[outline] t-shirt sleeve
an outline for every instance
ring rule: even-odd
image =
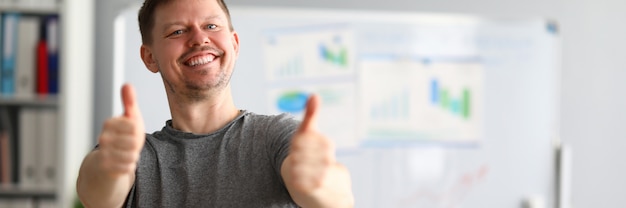
[[[291,141],[293,135],[296,131],[298,127],[300,122],[294,119],[291,115],[286,114],[282,114],[277,116],[269,123],[268,134],[270,141],[272,141],[271,150],[274,156],[274,163],[275,170],[282,183],[282,178],[280,170],[283,162],[289,153]]]

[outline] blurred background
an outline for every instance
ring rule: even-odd
[[[625,157],[626,133],[622,126],[626,121],[625,99],[618,91],[625,88],[626,62],[626,26],[622,22],[626,17],[626,0],[530,0],[526,1],[502,0],[379,1],[369,0],[331,0],[308,1],[270,0],[264,1],[232,0],[226,2],[231,8],[236,29],[242,29],[242,52],[233,81],[235,101],[247,109],[272,113],[268,99],[258,94],[246,94],[251,85],[268,88],[266,96],[273,96],[288,83],[255,80],[253,75],[266,76],[250,65],[261,59],[251,52],[262,40],[244,34],[259,32],[260,28],[247,27],[254,18],[265,18],[269,21],[286,21],[278,17],[261,17],[269,11],[299,17],[294,11],[301,11],[303,22],[310,15],[347,18],[351,30],[333,28],[327,31],[356,34],[353,45],[360,47],[359,34],[368,34],[363,21],[379,17],[379,21],[396,24],[388,29],[399,29],[417,23],[397,19],[414,16],[418,19],[458,17],[460,22],[449,21],[448,24],[465,26],[488,25],[478,30],[488,32],[470,35],[511,34],[511,38],[524,37],[539,43],[539,47],[523,49],[533,62],[520,64],[538,67],[524,72],[516,71],[515,64],[508,64],[510,71],[505,74],[494,73],[484,62],[468,61],[482,66],[484,81],[471,81],[474,92],[484,92],[482,127],[471,126],[482,131],[466,133],[469,144],[413,143],[412,147],[354,148],[360,137],[344,145],[338,153],[341,160],[353,166],[353,177],[362,183],[354,184],[358,198],[365,198],[358,207],[471,207],[625,207],[626,167],[620,160]],[[65,0],[55,1],[31,0],[13,1],[3,0],[0,5],[3,16],[3,57],[8,57],[6,47],[10,44],[6,20],[19,15],[19,20],[34,19],[48,27],[38,29],[29,48],[36,46],[45,38],[45,45],[59,51],[42,54],[53,57],[48,63],[55,63],[54,54],[58,54],[58,90],[33,89],[35,96],[18,96],[16,92],[4,92],[1,102],[2,130],[8,134],[0,145],[2,186],[0,193],[0,207],[71,207],[76,199],[74,186],[78,168],[83,157],[93,146],[104,120],[120,112],[119,87],[123,82],[134,82],[149,76],[137,88],[154,94],[145,93],[140,103],[144,112],[165,112],[162,85],[157,76],[152,76],[143,68],[135,69],[139,60],[137,43],[138,37],[126,37],[137,33],[135,13],[140,0]],[[24,161],[31,161],[36,170],[49,163],[55,167],[50,184],[39,186],[32,180],[30,185],[21,184],[27,177],[20,166]],[[497,95],[499,86],[514,90],[522,97],[496,97],[511,100],[509,107],[530,107],[519,112],[507,112],[488,96]],[[402,192],[407,188],[398,184],[418,184],[424,177],[439,181],[422,192]],[[39,135],[57,135],[42,141],[20,139],[28,137],[29,129],[42,129]],[[387,76],[383,74],[366,73],[361,64],[353,69],[354,80],[364,81],[363,76]],[[39,147],[26,148],[31,143],[57,150],[51,162],[36,162],[49,153]],[[440,191],[441,187],[453,187],[457,178],[470,188],[455,192]],[[564,166],[559,159],[559,143],[571,149]],[[556,32],[554,38],[542,36],[536,26],[542,24]],[[566,180],[560,183],[560,166],[565,168]],[[498,84],[496,80],[515,83],[518,88]],[[344,89],[358,91],[366,88],[358,84]],[[286,37],[284,31],[270,31],[279,38]],[[507,124],[507,116],[523,122]],[[361,103],[363,98],[356,95],[350,102]],[[465,57],[480,56],[480,53],[467,53]],[[27,37],[16,29],[15,37]],[[3,58],[3,70],[11,65]],[[320,89],[303,87],[302,91],[315,91]],[[21,43],[13,46],[18,56]],[[44,130],[51,125],[57,125],[54,131]],[[158,117],[156,127],[165,121]],[[465,28],[458,33],[471,34]],[[368,61],[367,66],[380,66]],[[335,20],[325,20],[322,24],[331,23]],[[285,23],[275,28],[287,28]],[[507,30],[507,23],[514,30]]]

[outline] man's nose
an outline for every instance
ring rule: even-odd
[[[190,32],[190,36],[189,45],[191,47],[197,46],[201,46],[207,44],[211,43],[210,42],[209,36],[207,31],[205,31],[198,27],[194,27]]]

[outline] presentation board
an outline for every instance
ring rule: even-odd
[[[556,24],[543,19],[501,19],[465,15],[285,8],[231,7],[232,22],[240,38],[240,53],[232,79],[232,91],[237,108],[264,114],[289,113],[301,119],[305,98],[313,92],[323,100],[318,124],[321,131],[337,144],[337,157],[351,172],[357,207],[473,207],[519,207],[527,198],[551,208],[555,203],[555,165],[554,145],[558,124],[559,39]],[[160,75],[148,72],[139,57],[140,37],[137,24],[137,6],[122,12],[115,22],[114,65],[116,90],[126,81],[135,85],[147,132],[159,131],[170,116]],[[121,113],[121,105],[114,112]]]

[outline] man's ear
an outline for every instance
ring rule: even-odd
[[[232,40],[233,44],[234,50],[238,57],[239,51],[239,40],[238,33],[235,31],[231,32],[233,33],[233,42]]]
[[[145,65],[147,69],[154,73],[160,72],[159,71],[158,66],[156,62],[150,48],[147,46],[142,44],[142,45],[140,48],[140,52],[141,58]]]

